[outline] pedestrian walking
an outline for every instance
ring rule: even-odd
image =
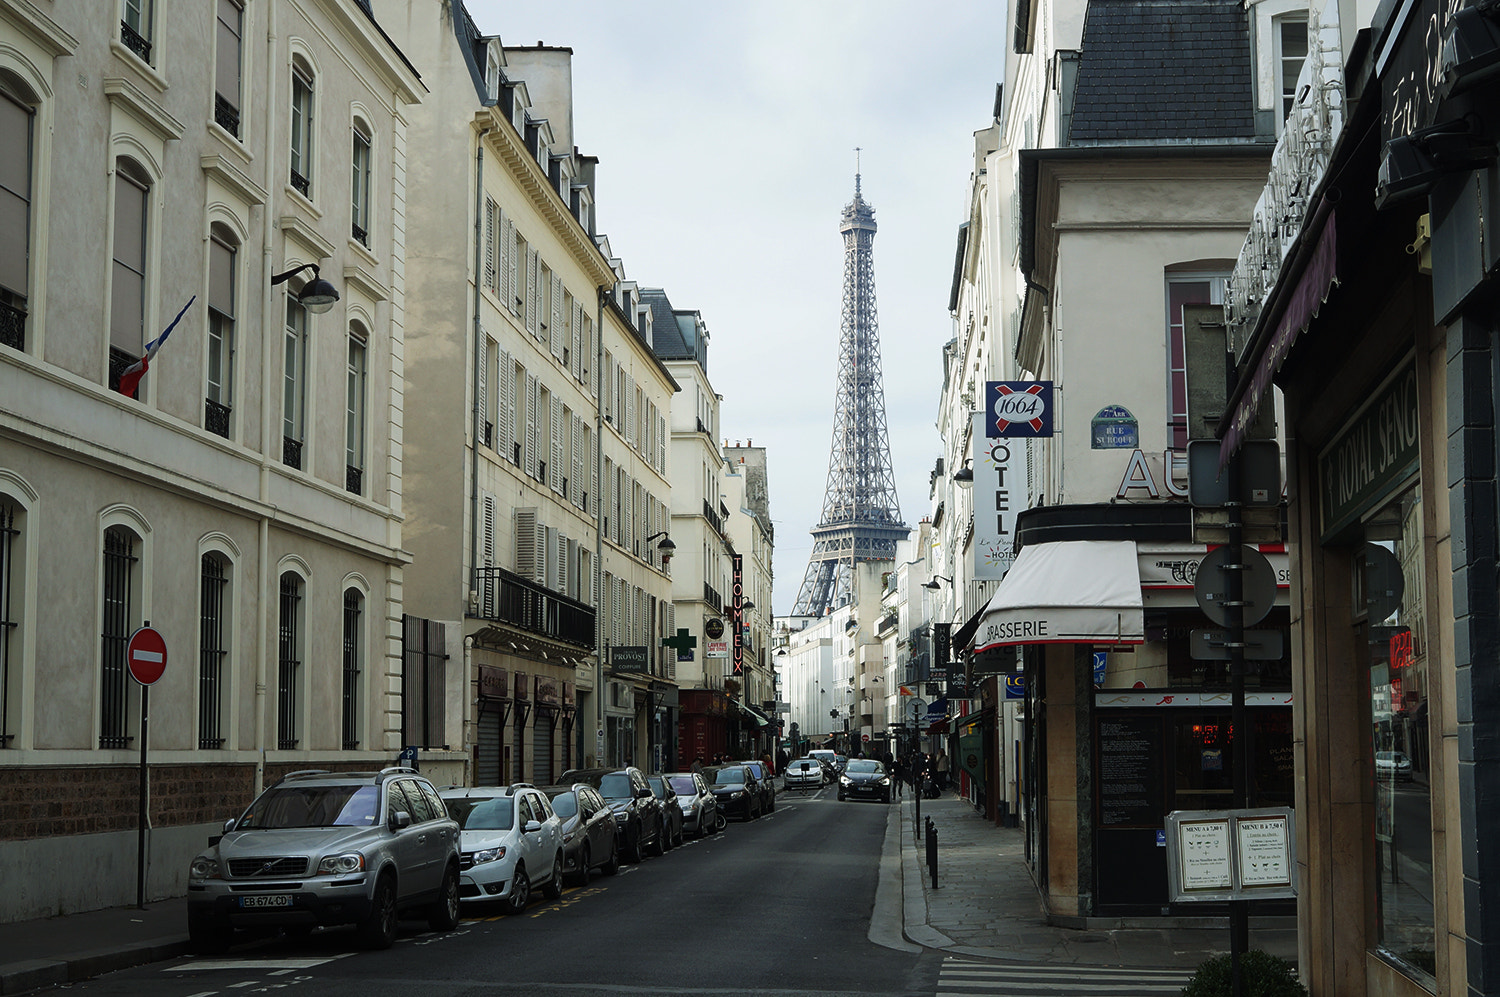
[[[906,776],[905,767],[899,755],[892,760],[890,767],[892,778],[894,782],[896,793],[898,800],[902,795],[903,786]]]
[[[941,748],[937,754],[935,765],[935,781],[940,791],[946,791],[948,785],[949,759],[945,752]]]

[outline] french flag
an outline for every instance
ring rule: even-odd
[[[140,380],[148,370],[151,361],[192,304],[197,299],[195,294],[159,336],[146,344],[145,353],[140,360],[125,369],[121,374],[117,391],[127,396],[134,396]]]

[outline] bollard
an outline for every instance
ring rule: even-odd
[[[926,855],[932,881],[932,885],[934,889],[938,888],[937,851],[937,830],[930,816],[926,821]]]
[[[914,793],[914,820],[913,829],[914,841],[919,841],[922,818],[921,813],[921,791],[918,787]],[[918,782],[914,780],[914,786]]]

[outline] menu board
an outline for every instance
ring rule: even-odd
[[[1230,852],[1229,820],[1183,822],[1178,825],[1178,842],[1181,859],[1181,885],[1184,890],[1227,890],[1233,886],[1233,879]]]
[[[1237,850],[1236,855],[1242,886],[1289,885],[1291,881],[1287,835],[1287,820],[1283,817],[1270,817],[1260,819],[1236,821]]]
[[[1110,718],[1097,720],[1098,772],[1097,786],[1098,818],[1100,826],[1160,827],[1163,813],[1163,726],[1160,718],[1140,717]]]

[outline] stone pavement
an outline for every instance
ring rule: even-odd
[[[911,942],[957,954],[1005,960],[1098,966],[1195,968],[1208,958],[1229,951],[1228,918],[1087,918],[1083,927],[1065,927],[1049,923],[1025,859],[1022,829],[996,827],[950,791],[938,799],[920,801],[923,824],[931,817],[938,839],[938,887],[933,889],[926,865],[925,843],[914,837],[916,807],[909,791],[890,817],[900,820],[904,934]],[[1250,945],[1296,963],[1295,918],[1252,918]]]

